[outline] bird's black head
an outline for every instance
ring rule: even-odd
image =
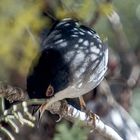
[[[62,54],[58,53],[60,52],[54,49],[47,49],[43,51],[42,51],[39,59],[35,66],[33,65],[32,71],[30,73],[27,79],[27,90],[30,98],[43,98],[46,96],[45,93],[49,85],[50,85],[54,88],[54,92],[61,90],[66,87],[68,83],[69,69],[67,65],[66,66],[65,61],[62,55]]]

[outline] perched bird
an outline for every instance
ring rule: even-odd
[[[38,59],[33,66],[32,70],[29,75],[27,79],[27,91],[30,98],[50,98],[50,101],[47,103],[42,105],[39,109],[42,115],[45,109],[52,104],[57,101],[67,98],[80,98],[81,107],[85,105],[81,97],[83,95],[95,88],[103,79],[107,69],[108,57],[108,49],[102,42],[99,36],[96,31],[81,24],[77,21],[70,19],[63,19],[55,24],[50,31],[47,36],[43,38],[42,44],[43,48],[41,51]]]

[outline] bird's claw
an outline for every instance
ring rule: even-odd
[[[60,122],[62,120],[63,116],[61,115],[59,115],[59,117],[56,121],[56,122]]]
[[[95,129],[96,127],[96,122],[100,120],[99,116],[92,112],[90,112],[89,118],[93,123],[93,130],[92,128],[90,132],[92,133]]]

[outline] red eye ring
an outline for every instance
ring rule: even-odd
[[[52,85],[50,84],[47,89],[46,93],[46,97],[49,97],[54,95],[54,89]]]

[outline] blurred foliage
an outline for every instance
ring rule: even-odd
[[[130,1],[132,0],[127,0],[127,2],[124,0],[114,0],[113,2],[113,6],[115,6],[115,9],[118,13],[120,17],[123,28],[125,32],[131,48],[130,49],[134,50],[135,48],[140,46],[139,35],[140,37],[140,27],[139,29],[140,21],[140,12],[138,12],[140,8],[140,1],[136,0]],[[109,39],[109,43],[110,47],[114,47],[115,43],[115,40],[114,35],[113,35],[107,20],[106,17],[103,16],[99,19],[98,24],[95,25],[96,30],[101,34],[106,35]]]
[[[72,0],[61,0],[62,5],[60,7],[56,7],[56,11],[55,13],[57,18],[61,19],[67,17],[71,17],[86,21],[87,20],[89,20],[91,16],[92,16],[95,11],[96,7],[95,2],[92,0],[76,0],[78,1]]]
[[[87,135],[89,131],[87,128],[80,128],[78,124],[79,124],[78,122],[76,123],[71,127],[70,128],[66,122],[64,123],[62,123],[57,126],[57,128],[56,128],[58,133],[55,134],[54,140],[87,140]]]
[[[43,2],[38,0],[9,0],[1,0],[0,5],[0,61],[1,67],[0,72],[0,76],[2,80],[8,77],[8,69],[14,69],[20,73],[22,74],[26,74],[30,65],[31,61],[36,54],[38,49],[38,40],[37,36],[40,30],[45,24],[44,20],[41,17],[41,11],[43,4]]]
[[[109,3],[105,2],[106,3],[102,3],[98,5],[98,10],[99,10],[101,15],[106,16],[112,13],[112,11],[114,8],[112,4],[113,3]]]
[[[140,32],[139,23],[140,25],[140,18],[139,20],[136,13],[137,7],[139,4],[140,6],[140,1],[136,0],[130,1],[132,0],[128,0],[127,2],[127,4],[125,0],[121,1],[119,0],[118,2],[114,1],[114,4],[117,8],[119,12],[121,20],[122,23],[126,34],[128,38],[130,44],[132,48],[136,47],[136,45],[140,44],[139,40]],[[125,4],[121,4],[124,3],[125,3]]]

